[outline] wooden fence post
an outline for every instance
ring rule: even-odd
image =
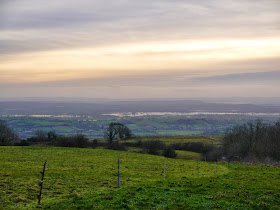
[[[199,178],[199,161],[197,161],[197,178]]]
[[[166,159],[164,159],[164,180],[165,178],[166,166]]]
[[[120,174],[120,159],[118,159],[118,188],[119,188]]]
[[[40,188],[40,192],[38,196],[38,206],[40,206],[41,197],[43,186],[44,177],[45,173],[45,169],[46,163],[48,161],[45,160],[43,168],[43,171],[39,173],[43,174],[42,175],[41,181],[39,183]]]
[[[216,161],[215,163],[215,177],[216,175]]]

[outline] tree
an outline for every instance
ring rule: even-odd
[[[104,135],[107,140],[111,143],[116,139],[125,140],[131,138],[132,134],[130,129],[128,127],[121,123],[110,123],[108,127],[104,132]]]
[[[56,140],[57,138],[57,133],[56,135],[55,131],[50,131],[47,133],[48,139],[48,141],[52,142]]]
[[[119,138],[122,140],[126,140],[130,138],[131,138],[132,134],[131,130],[126,126],[122,125],[119,127],[119,131],[118,129]]]
[[[109,127],[104,131],[104,134],[105,138],[110,142],[108,143],[112,143],[114,139],[115,139],[117,134],[117,130],[115,124],[116,123],[110,123]]]
[[[45,132],[41,130],[37,130],[35,133],[36,135],[37,141],[41,143],[48,140],[47,135]]]
[[[6,122],[0,120],[0,146],[4,146],[11,145],[19,140],[18,136],[17,135],[13,130],[14,129],[12,129],[8,127]]]
[[[227,131],[223,139],[223,150],[228,159],[232,158],[237,157],[244,159],[245,158],[254,158],[260,160],[264,160],[267,158],[276,160],[280,160],[280,121],[276,122],[275,125],[264,124],[261,120],[256,120],[258,121],[248,123],[243,125],[234,127]]]
[[[86,136],[82,134],[77,134],[73,137],[74,139],[76,148],[77,147],[84,148],[88,146],[88,138],[86,138]]]

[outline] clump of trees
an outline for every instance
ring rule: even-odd
[[[90,142],[86,136],[82,134],[78,134],[71,136],[64,136],[58,135],[53,131],[45,132],[41,130],[37,130],[35,133],[35,136],[29,138],[25,140],[25,139],[20,140],[18,136],[13,130],[13,129],[8,127],[7,123],[4,121],[0,120],[0,146],[6,146],[10,145],[21,146],[28,146],[31,144],[40,144],[56,146],[69,147],[81,147],[81,148],[90,146],[95,147],[97,143],[98,142],[94,141]]]
[[[126,126],[124,124],[115,122],[111,122],[107,128],[104,132],[104,136],[107,141],[108,141],[107,148],[110,149],[117,150],[121,150],[125,151],[126,149],[125,145],[119,142],[119,140],[124,140],[124,141],[129,139],[132,137],[132,133],[130,129]]]
[[[27,143],[28,142],[32,144],[40,144],[56,146],[65,147],[78,147],[83,148],[91,146],[92,146],[97,143],[95,142],[90,142],[88,138],[84,135],[82,134],[78,134],[70,136],[66,136],[58,135],[53,131],[46,132],[39,130],[38,129],[35,133],[36,135],[27,139]]]
[[[19,141],[19,137],[18,136],[14,131],[13,129],[8,127],[7,123],[4,121],[0,120],[0,146],[4,146],[13,145],[15,143]]]
[[[126,140],[132,137],[132,133],[130,129],[128,127],[121,123],[117,123],[111,122],[108,127],[104,132],[105,139],[107,139],[109,143],[113,143],[114,140]]]
[[[264,160],[267,158],[275,160],[280,160],[280,121],[276,122],[277,123],[271,125],[265,123],[260,120],[256,120],[258,121],[246,123],[241,126],[237,126],[227,131],[223,139],[223,151],[228,159],[233,159],[237,157],[241,159],[253,159]]]
[[[138,147],[142,148],[142,152],[148,154],[157,155],[161,155],[165,157],[172,158],[176,158],[177,156],[177,154],[172,146],[169,146],[167,145],[163,142],[159,140],[148,140],[143,142],[139,139],[138,139],[135,146]]]

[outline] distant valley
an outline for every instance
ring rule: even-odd
[[[246,122],[250,120],[261,119],[267,122],[274,122],[280,119],[280,105],[270,105],[240,104],[210,103],[194,100],[184,100],[170,101],[97,101],[96,103],[90,102],[45,102],[47,101],[22,102],[10,101],[0,102],[0,119],[7,121],[8,125],[14,129],[21,138],[27,138],[33,135],[36,130],[49,131],[54,131],[59,134],[64,135],[70,135],[78,133],[84,133],[89,139],[103,138],[103,132],[110,122],[120,122],[126,124],[132,131],[134,135],[149,136],[174,135],[221,135],[229,128]]]

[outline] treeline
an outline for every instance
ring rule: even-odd
[[[84,134],[78,134],[70,136],[57,135],[54,131],[45,132],[40,130],[36,131],[35,136],[29,138],[25,140],[20,140],[15,132],[7,126],[6,122],[0,120],[0,146],[14,145],[19,146],[26,146],[34,144],[41,144],[53,146],[68,147],[79,147],[81,148],[90,147],[94,148],[99,147],[117,150],[127,150],[127,148],[132,147],[140,148],[139,152],[156,155],[162,155],[166,157],[175,158],[177,155],[175,150],[191,151],[203,154],[203,159],[210,161],[215,161],[221,159],[245,161],[250,162],[256,160],[260,161],[269,160],[280,161],[280,120],[274,124],[267,124],[259,120],[234,127],[226,132],[222,141],[222,146],[220,147],[206,145],[200,142],[178,143],[167,145],[165,143],[158,140],[154,140],[142,141],[141,138],[133,138],[131,132],[128,127],[120,123],[111,123],[104,132],[104,138],[108,141],[89,140]],[[128,139],[134,139],[134,142],[131,141],[127,142]]]
[[[223,152],[228,159],[232,159],[237,158],[250,161],[255,160],[261,160],[269,159],[279,161],[280,159],[280,120],[274,124],[266,124],[260,120],[256,120],[258,121],[248,123],[241,126],[237,126],[227,131],[223,139]]]
[[[35,131],[35,136],[25,139],[20,139],[14,130],[8,127],[6,122],[1,120],[0,121],[0,146],[27,146],[36,144],[40,144],[52,146],[71,147],[82,147],[80,148],[89,147],[93,147],[96,145],[96,141],[89,141],[89,140],[86,136],[82,134],[78,134],[70,136],[57,135],[54,131],[45,132],[40,130]]]
[[[36,130],[35,136],[25,139],[18,143],[21,145],[22,141],[26,141],[27,144],[42,144],[51,146],[68,147],[75,147],[84,148],[88,147],[93,146],[93,141],[89,141],[89,140],[85,135],[81,134],[77,134],[69,136],[58,135],[53,131],[45,132],[40,130]]]
[[[122,150],[126,150],[127,147],[132,147],[141,149],[138,151],[141,153],[156,155],[159,155],[171,158],[176,158],[177,156],[176,150],[180,150],[201,153],[204,161],[208,153],[213,151],[216,146],[206,145],[200,142],[196,142],[180,143],[167,144],[159,140],[147,140],[143,141],[142,142],[141,137],[136,137],[135,139],[134,137],[134,142],[128,142],[120,143],[116,141],[112,144],[108,144],[110,145],[114,145],[109,147],[109,149]],[[216,160],[209,157],[208,156],[207,160]]]

